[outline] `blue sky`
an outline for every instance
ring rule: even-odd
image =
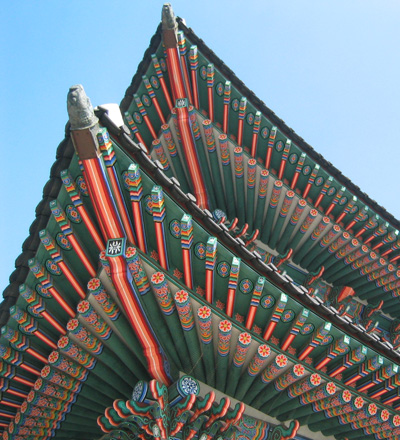
[[[176,14],[182,17],[218,56],[280,117],[320,153],[370,196],[399,219],[400,209],[397,199],[399,168],[400,95],[399,78],[400,5],[399,1],[339,0],[332,2],[325,0],[212,1],[206,0],[199,2],[176,0],[172,4]],[[9,2],[2,10],[3,21],[0,30],[1,87],[0,92],[0,118],[2,167],[0,182],[2,187],[0,224],[1,230],[0,289],[4,289],[35,215],[35,207],[39,202],[67,122],[66,97],[69,86],[81,82],[94,105],[120,101],[160,20],[162,1],[50,1],[30,2]]]

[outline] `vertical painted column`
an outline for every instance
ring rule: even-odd
[[[179,51],[181,64],[183,76],[184,81],[188,98],[190,103],[193,104],[193,101],[190,81],[189,78],[188,67],[186,57],[187,56],[186,39],[182,30],[177,33]]]
[[[315,208],[319,208],[318,207],[321,203],[323,200],[329,189],[332,185],[333,181],[333,177],[331,176],[329,176],[326,180],[323,187],[320,192],[320,193],[313,204]]]
[[[193,97],[193,104],[198,111],[200,107],[199,95],[198,90],[198,79],[197,75],[199,63],[198,62],[198,57],[197,46],[193,44],[190,48],[189,57],[190,67],[190,71],[192,83]]]
[[[225,82],[224,91],[224,96],[223,117],[223,132],[228,135],[229,112],[230,103],[231,97],[231,84],[230,80]]]
[[[238,222],[239,226],[243,226],[246,221],[245,194],[244,196],[244,177],[243,154],[243,149],[240,147],[235,147],[234,150],[235,177],[236,189],[237,211]]]
[[[168,255],[167,248],[167,244],[165,234],[164,222],[166,214],[165,207],[164,197],[162,189],[160,186],[155,185],[152,189],[151,195],[152,203],[152,210],[155,230],[157,246],[160,264],[165,270],[169,269]]]
[[[206,300],[211,304],[213,304],[214,298],[214,271],[216,263],[217,257],[217,238],[213,237],[210,237],[207,242],[206,249],[206,258],[205,263],[206,277],[205,282]]]
[[[235,200],[235,195],[232,177],[230,151],[229,147],[228,138],[226,134],[220,134],[219,137],[219,144],[224,184],[225,188],[227,207],[227,214],[229,219],[232,220],[236,217]]]
[[[233,317],[234,310],[236,291],[240,269],[240,265],[241,261],[240,258],[234,257],[233,258],[230,271],[228,286],[227,298],[226,307],[226,313],[229,317]]]
[[[278,179],[283,181],[284,173],[289,155],[291,147],[291,141],[288,139],[285,144],[285,146],[282,154],[280,166],[278,174]]]
[[[312,187],[319,171],[320,166],[317,163],[314,168],[309,177],[308,182],[302,196],[303,199],[307,199],[308,194]]]
[[[266,157],[265,162],[265,167],[268,171],[270,169],[272,156],[273,148],[275,140],[277,133],[277,127],[273,126],[271,129],[268,141]]]
[[[254,225],[254,229],[261,230],[263,223],[264,214],[267,194],[269,174],[269,171],[263,168],[260,173],[260,177],[258,190],[257,205],[255,216]]]
[[[157,135],[151,121],[143,104],[140,98],[137,94],[134,94],[133,97],[140,114],[142,117],[153,139],[157,139]]]
[[[266,327],[265,332],[264,330],[263,338],[267,341],[269,340],[281,317],[286,306],[288,300],[288,296],[286,294],[282,293],[280,297],[277,301],[269,323]]]
[[[244,121],[246,114],[247,103],[247,99],[245,97],[241,97],[240,104],[239,103],[238,122],[237,143],[240,146],[242,146],[243,141]]]
[[[127,171],[123,173],[123,177],[125,185],[129,192],[131,203],[135,231],[137,239],[137,245],[142,252],[147,252],[147,246],[144,226],[142,206],[143,191],[141,174],[139,166],[133,163],[129,167]]]
[[[120,236],[124,236],[126,235],[130,243],[136,244],[136,242],[125,202],[118,179],[118,174],[116,168],[116,158],[114,149],[108,133],[107,129],[101,128],[97,134],[98,143],[103,156],[104,162],[106,166],[107,173],[120,219],[122,223],[122,230],[124,233]]]
[[[308,318],[309,314],[309,310],[307,309],[302,309],[301,311],[296,318],[291,326],[291,327],[284,339],[281,345],[281,349],[282,351],[286,351],[291,345],[294,340],[299,333]]]
[[[152,147],[157,157],[157,159],[161,164],[163,167],[164,173],[170,178],[174,177],[174,175],[168,159],[165,153],[163,144],[162,143],[159,139],[156,139],[152,141]]]
[[[304,199],[300,199],[297,204],[286,227],[283,230],[282,236],[278,243],[277,248],[280,254],[284,254],[287,248],[287,244],[289,241],[293,232],[299,221],[307,204],[307,203]]]
[[[215,77],[214,68],[214,64],[210,63],[209,63],[207,67],[207,86],[208,106],[208,110],[209,118],[213,123],[214,121],[214,85]]]
[[[225,393],[234,397],[236,388],[238,384],[241,371],[243,365],[246,359],[247,354],[251,344],[252,338],[250,334],[246,332],[239,333],[239,335],[235,349],[231,366],[229,370],[228,376],[225,389]]]
[[[181,240],[182,256],[183,264],[184,280],[185,284],[189,289],[193,289],[192,259],[191,250],[193,243],[193,230],[192,219],[190,215],[184,214],[181,220]]]
[[[295,193],[291,190],[288,190],[285,195],[276,223],[272,232],[271,238],[269,241],[269,246],[273,249],[275,249],[281,232],[285,221],[286,221],[287,216],[293,202]]]
[[[247,313],[247,317],[245,325],[246,329],[251,330],[253,326],[255,317],[265,283],[265,278],[263,277],[259,277],[253,291],[249,309]]]
[[[251,156],[252,158],[256,158],[257,151],[258,137],[260,128],[261,120],[261,112],[257,111],[255,115],[255,117],[253,127],[253,131],[251,149]]]
[[[255,200],[255,187],[257,166],[256,165],[256,159],[252,158],[248,160],[247,167],[247,190],[246,213],[246,217],[248,225],[249,232],[253,231],[255,208],[254,198]]]

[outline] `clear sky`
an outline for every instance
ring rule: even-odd
[[[298,0],[194,1],[175,0],[172,4],[176,14],[182,17],[218,56],[281,118],[320,153],[370,196],[399,219],[400,213],[397,195],[399,189],[400,51],[400,2],[396,0]],[[3,5],[0,32],[1,86],[0,90],[1,168],[1,215],[0,289],[4,290],[35,215],[35,208],[42,198],[42,189],[48,179],[58,144],[63,138],[67,115],[65,102],[69,85],[82,83],[94,106],[110,102],[120,102],[159,22],[163,2],[158,0],[95,1],[71,0],[67,2],[45,0],[35,1],[22,0]]]

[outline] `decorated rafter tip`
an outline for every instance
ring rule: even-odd
[[[163,124],[161,127],[162,133],[168,149],[168,151],[171,157],[176,157],[178,153],[172,134],[171,130],[168,124]]]
[[[189,53],[189,61],[191,70],[197,70],[199,65],[198,58],[198,52],[197,47],[196,45],[192,45],[190,48]]]
[[[192,245],[194,236],[193,234],[193,230],[192,217],[188,214],[184,214],[181,219],[181,247],[184,249],[190,249]]]
[[[234,150],[234,154],[235,172],[235,176],[238,178],[243,178],[244,174],[243,159],[243,151],[242,147],[235,147]]]
[[[220,134],[218,138],[219,140],[220,149],[221,155],[221,159],[222,165],[226,166],[230,165],[230,154],[228,138],[226,134]]]
[[[142,264],[138,250],[134,246],[130,246],[126,248],[125,254],[126,260],[130,271],[138,288],[139,292],[143,295],[150,291],[150,284],[147,276]]]
[[[197,313],[198,321],[200,336],[201,341],[205,344],[210,344],[213,338],[212,331],[212,315],[211,310],[208,306],[203,306],[198,309]]]
[[[52,351],[48,357],[49,364],[56,368],[62,372],[66,373],[73,378],[82,382],[86,380],[89,373],[89,371],[82,366],[70,360],[57,351]]]
[[[270,201],[270,206],[272,209],[276,209],[278,205],[282,188],[283,186],[283,182],[279,180],[276,180],[274,183],[272,190]]]
[[[219,329],[218,336],[218,354],[221,356],[226,356],[229,354],[230,346],[230,342],[232,330],[232,324],[229,320],[224,320],[219,323],[218,328]]]
[[[116,320],[120,315],[120,311],[118,307],[106,291],[99,278],[93,278],[88,281],[87,288],[88,293],[91,294],[100,305],[104,311],[111,320]]]
[[[164,170],[167,171],[170,169],[170,165],[168,159],[165,154],[163,145],[159,139],[156,139],[152,141],[152,145],[158,159],[163,167]]]
[[[206,270],[214,270],[217,258],[217,251],[218,241],[216,237],[210,237],[207,242],[206,247],[206,259],[205,264]]]
[[[103,345],[100,340],[95,337],[80,323],[78,319],[74,318],[69,320],[67,324],[67,329],[71,335],[72,335],[79,341],[91,352],[96,355],[100,354],[103,350]]]
[[[62,336],[58,341],[57,345],[59,349],[83,366],[88,369],[93,369],[96,365],[97,361],[98,360],[77,345],[77,344],[73,343],[71,339],[66,336]]]
[[[247,185],[249,189],[255,188],[256,176],[256,169],[257,171],[256,165],[257,163],[255,159],[251,158],[248,160],[247,167]]]
[[[248,372],[250,376],[256,376],[261,370],[265,365],[269,358],[271,354],[271,349],[267,344],[263,344],[258,347],[258,348],[256,353],[250,362],[248,366]]]
[[[190,302],[190,298],[188,292],[184,290],[180,290],[175,293],[174,297],[176,306],[182,326],[182,328],[186,331],[192,330],[194,327],[194,319],[192,307]]]
[[[165,209],[164,195],[162,189],[162,187],[156,185],[152,187],[151,195],[152,207],[153,217],[154,221],[161,222],[164,220],[166,214]]]
[[[101,128],[97,134],[97,138],[99,145],[101,153],[102,152],[105,163],[107,167],[115,165],[116,159],[115,152],[108,132],[106,128]]]
[[[60,386],[74,393],[78,393],[82,387],[82,383],[74,379],[68,375],[62,373],[56,369],[51,367],[50,365],[47,365],[42,368],[41,373],[41,377],[45,380]]]
[[[84,300],[77,304],[77,311],[82,318],[91,326],[99,337],[104,340],[108,339],[112,335],[112,330],[105,320],[99,315],[97,313],[91,305],[88,300]]]
[[[306,374],[306,371],[303,365],[299,364],[295,364],[292,368],[287,371],[279,376],[275,381],[275,389],[281,391],[288,387],[290,385],[295,382]]]
[[[248,350],[249,350],[252,339],[252,338],[250,334],[246,332],[242,332],[239,336],[237,342],[233,359],[233,363],[236,367],[240,367],[244,364]]]
[[[191,126],[195,140],[201,140],[201,134],[199,125],[197,121],[197,115],[195,109],[192,105],[189,105],[188,108],[189,116],[191,124]]]
[[[173,297],[168,284],[165,276],[163,272],[155,272],[151,277],[151,282],[154,291],[156,295],[163,313],[167,315],[171,315],[175,309],[175,305],[173,299]]]

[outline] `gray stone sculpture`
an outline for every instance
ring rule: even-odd
[[[162,29],[165,30],[177,30],[177,24],[174,13],[172,7],[170,3],[166,3],[163,5],[162,12]]]
[[[82,85],[78,84],[70,87],[67,98],[67,109],[71,126],[71,130],[81,130],[93,127],[95,125],[98,123],[98,118],[95,116],[93,108],[89,98],[87,96]]]

